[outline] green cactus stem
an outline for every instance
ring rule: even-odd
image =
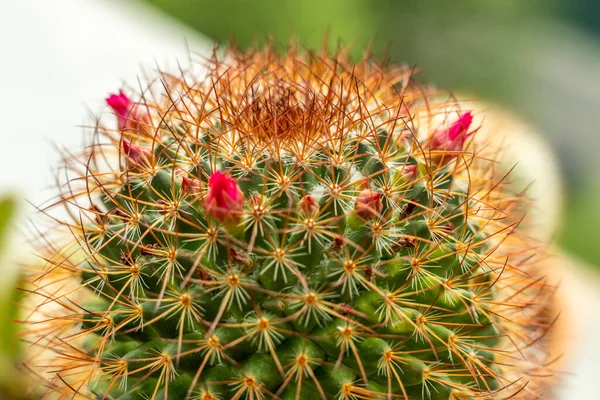
[[[550,290],[537,266],[545,254],[518,229],[525,208],[495,169],[495,153],[477,140],[476,131],[482,119],[448,96],[416,84],[410,68],[384,66],[368,57],[353,65],[341,50],[332,56],[293,49],[281,54],[273,50],[229,51],[205,61],[205,76],[160,74],[160,85],[150,85],[138,104],[122,92],[106,100],[118,118],[96,127],[93,144],[83,154],[68,161],[68,189],[57,204],[70,210],[70,218],[53,226],[53,231],[67,230],[66,240],[47,238],[39,251],[48,265],[30,279],[36,310],[45,317],[30,320],[28,339],[40,350],[27,365],[45,379],[49,397],[132,400],[219,399],[441,399],[536,398],[541,388],[535,377],[544,367],[545,353],[540,341],[551,323],[546,311]]]

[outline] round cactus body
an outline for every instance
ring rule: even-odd
[[[535,379],[546,359],[541,340],[551,322],[546,311],[549,289],[535,265],[544,254],[519,229],[525,208],[495,166],[496,152],[475,139],[481,119],[447,96],[414,84],[411,69],[384,66],[368,58],[353,65],[340,51],[335,56],[291,50],[282,55],[268,49],[245,52],[230,51],[204,62],[204,76],[162,74],[135,103],[123,92],[106,99],[118,120],[96,125],[93,143],[68,161],[69,177],[59,203],[67,208],[68,218],[51,229],[67,228],[68,236],[47,235],[40,252],[49,265],[31,279],[35,308],[28,337],[40,349],[28,363],[45,381],[48,397],[110,399],[432,399],[537,398],[540,388]]]

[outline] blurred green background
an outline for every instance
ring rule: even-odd
[[[465,0],[456,1],[426,0],[302,0],[144,0],[219,42],[228,43],[233,36],[239,48],[263,42],[271,35],[277,43],[285,44],[292,35],[309,47],[320,46],[327,37],[332,46],[339,42],[354,45],[356,57],[370,44],[376,56],[386,52],[392,62],[402,62],[426,68],[421,77],[451,91],[463,91],[502,104],[544,133],[559,158],[566,188],[564,220],[558,240],[565,248],[593,264],[600,265],[600,246],[595,245],[600,234],[600,184],[596,178],[600,168],[597,155],[600,146],[600,2],[593,0]]]
[[[15,267],[15,260],[6,255],[9,246],[12,238],[10,233],[14,231],[15,215],[18,207],[16,198],[9,195],[0,198],[0,277],[0,326],[0,400],[33,400],[28,397],[28,391],[24,391],[22,387],[27,387],[28,382],[14,366],[16,362],[22,361],[22,350],[24,346],[17,337],[19,327],[12,322],[18,320],[20,310],[16,305],[21,293],[14,288],[20,278],[18,271]]]

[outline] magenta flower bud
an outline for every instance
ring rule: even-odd
[[[151,156],[151,152],[149,150],[133,144],[126,140],[123,140],[122,144],[124,153],[128,158],[130,160],[136,164],[142,164],[146,163],[150,160]]]
[[[125,130],[144,131],[144,125],[147,125],[151,122],[147,111],[145,107],[134,103],[120,90],[118,94],[112,94],[106,99],[106,103],[110,106],[117,117],[119,130]]]
[[[462,151],[465,141],[470,135],[468,131],[473,119],[471,112],[466,112],[447,129],[435,133],[430,143],[430,147],[432,150],[436,150],[452,152],[457,152]]]
[[[182,191],[187,194],[196,194],[200,192],[201,187],[201,183],[199,179],[193,178],[188,178],[184,176],[182,176],[182,180],[181,187]]]
[[[127,115],[132,105],[131,101],[121,90],[118,94],[112,94],[106,99],[106,103],[110,106],[115,114],[116,114],[119,121],[119,128],[122,129],[121,127],[124,126]]]
[[[358,195],[356,200],[355,209],[356,214],[361,218],[366,219],[379,216],[383,208],[382,197],[380,193],[376,193],[369,189],[363,189]]]
[[[231,224],[239,221],[243,209],[244,197],[236,182],[232,177],[221,172],[217,171],[210,176],[208,184],[208,190],[204,202],[204,207],[206,214],[218,221],[225,224]]]

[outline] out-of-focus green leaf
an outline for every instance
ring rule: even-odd
[[[17,202],[13,197],[7,196],[0,199],[0,275],[3,279],[0,279],[0,399],[23,399],[25,382],[15,366],[21,356],[21,345],[17,337],[18,326],[14,321],[19,318],[19,308],[17,304],[19,293],[14,289],[19,277],[16,264],[8,259],[4,251],[12,230],[12,223],[16,212]]]
[[[600,185],[596,182],[592,182],[585,190],[581,190],[571,194],[568,207],[565,211],[562,227],[559,237],[559,243],[571,252],[592,264],[598,266],[600,263],[600,246],[598,246],[598,238],[600,238]]]
[[[197,0],[193,1],[181,0],[145,0],[221,43],[227,42],[233,38],[239,47],[244,48],[256,42],[264,43],[267,38],[273,38],[277,43],[285,45],[291,36],[299,39],[302,44],[313,48],[322,46],[325,35],[329,33],[329,45],[336,45],[340,39],[345,44],[354,44],[354,54],[359,55],[364,48],[375,39],[378,29],[370,0],[254,0],[250,1],[230,0]],[[380,43],[386,43],[386,39],[381,38]]]
[[[4,250],[2,248],[8,230],[9,224],[16,211],[16,202],[14,198],[10,197],[7,197],[0,199],[0,251]],[[0,271],[2,270],[2,266],[0,266]]]
[[[8,196],[0,199],[0,275],[2,278],[0,281],[0,356],[8,357],[12,358],[18,356],[20,344],[15,336],[17,332],[16,324],[12,322],[18,318],[18,308],[16,305],[16,299],[17,293],[14,288],[18,275],[15,270],[16,266],[5,257],[3,251],[10,231],[11,225],[16,209],[16,200],[12,197]]]

